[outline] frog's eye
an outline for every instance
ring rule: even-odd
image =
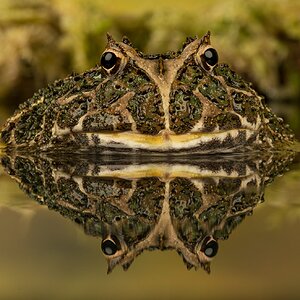
[[[101,65],[106,69],[110,69],[115,66],[115,65],[117,61],[117,56],[112,52],[104,52],[101,58]]]
[[[121,58],[117,56],[114,52],[108,51],[102,54],[100,62],[101,66],[109,73],[112,74],[117,72],[119,68],[121,60]]]
[[[201,55],[201,61],[203,66],[206,70],[210,70],[213,67],[218,63],[218,55],[217,51],[213,48],[207,48]]]
[[[108,256],[112,256],[113,255],[119,250],[120,250],[120,246],[118,242],[117,241],[116,242],[114,237],[109,237],[104,240],[103,240],[101,244],[101,248],[104,254]]]
[[[213,66],[216,64],[217,64],[218,60],[218,56],[217,51],[213,48],[208,48],[202,55],[202,57],[208,65]]]
[[[218,244],[216,240],[213,237],[209,236],[204,239],[204,240],[201,247],[201,251],[206,257],[211,258],[212,258],[217,254],[218,250]]]

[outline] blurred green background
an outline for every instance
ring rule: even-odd
[[[77,0],[0,0],[0,125],[11,114],[18,104],[30,97],[35,91],[56,79],[61,78],[74,71],[81,72],[95,65],[98,61],[106,42],[106,32],[110,32],[118,41],[124,35],[128,36],[135,46],[147,53],[153,53],[179,49],[187,36],[201,36],[209,30],[212,32],[212,43],[219,50],[220,60],[229,64],[246,78],[253,82],[260,93],[267,96],[267,100],[277,113],[287,119],[295,131],[300,132],[300,104],[300,0],[267,0],[263,1],[223,0],[147,1],[133,0],[129,1]]]

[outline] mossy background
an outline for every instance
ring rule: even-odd
[[[299,0],[267,0],[263,1],[257,0],[248,1],[238,0],[215,0],[157,1],[119,0],[113,1],[91,0],[0,0],[0,125],[8,117],[19,104],[31,96],[35,91],[58,78],[62,78],[72,72],[80,72],[93,66],[97,63],[106,43],[106,32],[110,32],[118,40],[127,35],[137,48],[147,53],[160,52],[179,49],[187,36],[201,36],[209,30],[212,32],[212,43],[219,51],[220,60],[229,64],[254,84],[260,93],[266,96],[268,101],[275,111],[289,122],[294,130],[300,132],[300,104],[300,4]]]

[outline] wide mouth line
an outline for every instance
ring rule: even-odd
[[[254,176],[255,172],[245,165],[244,173],[234,169],[229,172],[222,167],[218,170],[212,170],[208,168],[203,168],[195,166],[183,164],[172,164],[164,163],[162,164],[155,164],[141,165],[127,166],[122,169],[111,170],[107,169],[99,170],[98,177],[105,178],[112,178],[135,179],[142,178],[157,177],[167,181],[177,178],[203,179],[208,178],[216,178],[220,179],[225,178],[235,178],[246,179]],[[86,174],[86,176],[95,176],[94,170]]]
[[[162,138],[166,139],[171,138],[196,137],[205,136],[217,136],[221,134],[227,133],[244,132],[256,132],[256,130],[248,128],[237,128],[235,129],[223,130],[211,132],[203,131],[193,131],[181,134],[178,134],[171,131],[168,131],[164,130],[156,134],[146,134],[138,132],[130,131],[112,131],[106,130],[100,131],[102,130],[96,131],[76,131],[73,133],[80,134],[90,134],[108,136],[115,136],[119,137],[123,136],[142,137],[146,139],[150,138],[155,139]]]
[[[86,134],[89,141],[89,144],[93,146],[93,141],[97,140],[100,146],[110,146],[115,145],[124,146],[128,148],[135,148],[153,150],[161,150],[165,151],[175,149],[189,149],[201,145],[214,142],[219,144],[227,140],[235,141],[242,136],[245,143],[256,131],[252,129],[238,128],[240,129],[234,129],[215,132],[191,132],[183,134],[175,134],[171,132],[164,131],[156,135],[143,134],[129,131],[121,132],[78,132],[75,134]]]

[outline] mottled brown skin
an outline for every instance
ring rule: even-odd
[[[264,105],[262,97],[258,96],[251,86],[224,64],[208,64],[205,60],[205,51],[212,48],[210,44],[210,37],[209,33],[200,39],[189,39],[179,52],[156,55],[146,55],[134,49],[126,39],[121,42],[115,42],[109,35],[107,46],[104,53],[111,52],[117,57],[117,63],[110,69],[100,65],[88,71],[55,82],[46,88],[39,91],[30,99],[21,106],[2,128],[1,139],[8,147],[33,151],[62,150],[102,148],[116,149],[138,149],[165,152],[179,151],[218,152],[229,152],[250,150],[260,150],[290,146],[294,141],[294,136],[282,120],[278,118]],[[118,133],[121,138],[123,133],[142,134],[146,141],[143,145],[130,143],[134,140],[134,135],[126,136],[125,140],[114,139],[106,140],[107,134]],[[185,139],[194,133],[199,135],[197,143],[184,147]],[[162,142],[157,146],[149,147],[153,138],[162,136]],[[179,146],[175,136],[182,136],[183,141]],[[173,146],[165,146],[175,135]],[[204,139],[201,134],[211,134],[208,139]]]

